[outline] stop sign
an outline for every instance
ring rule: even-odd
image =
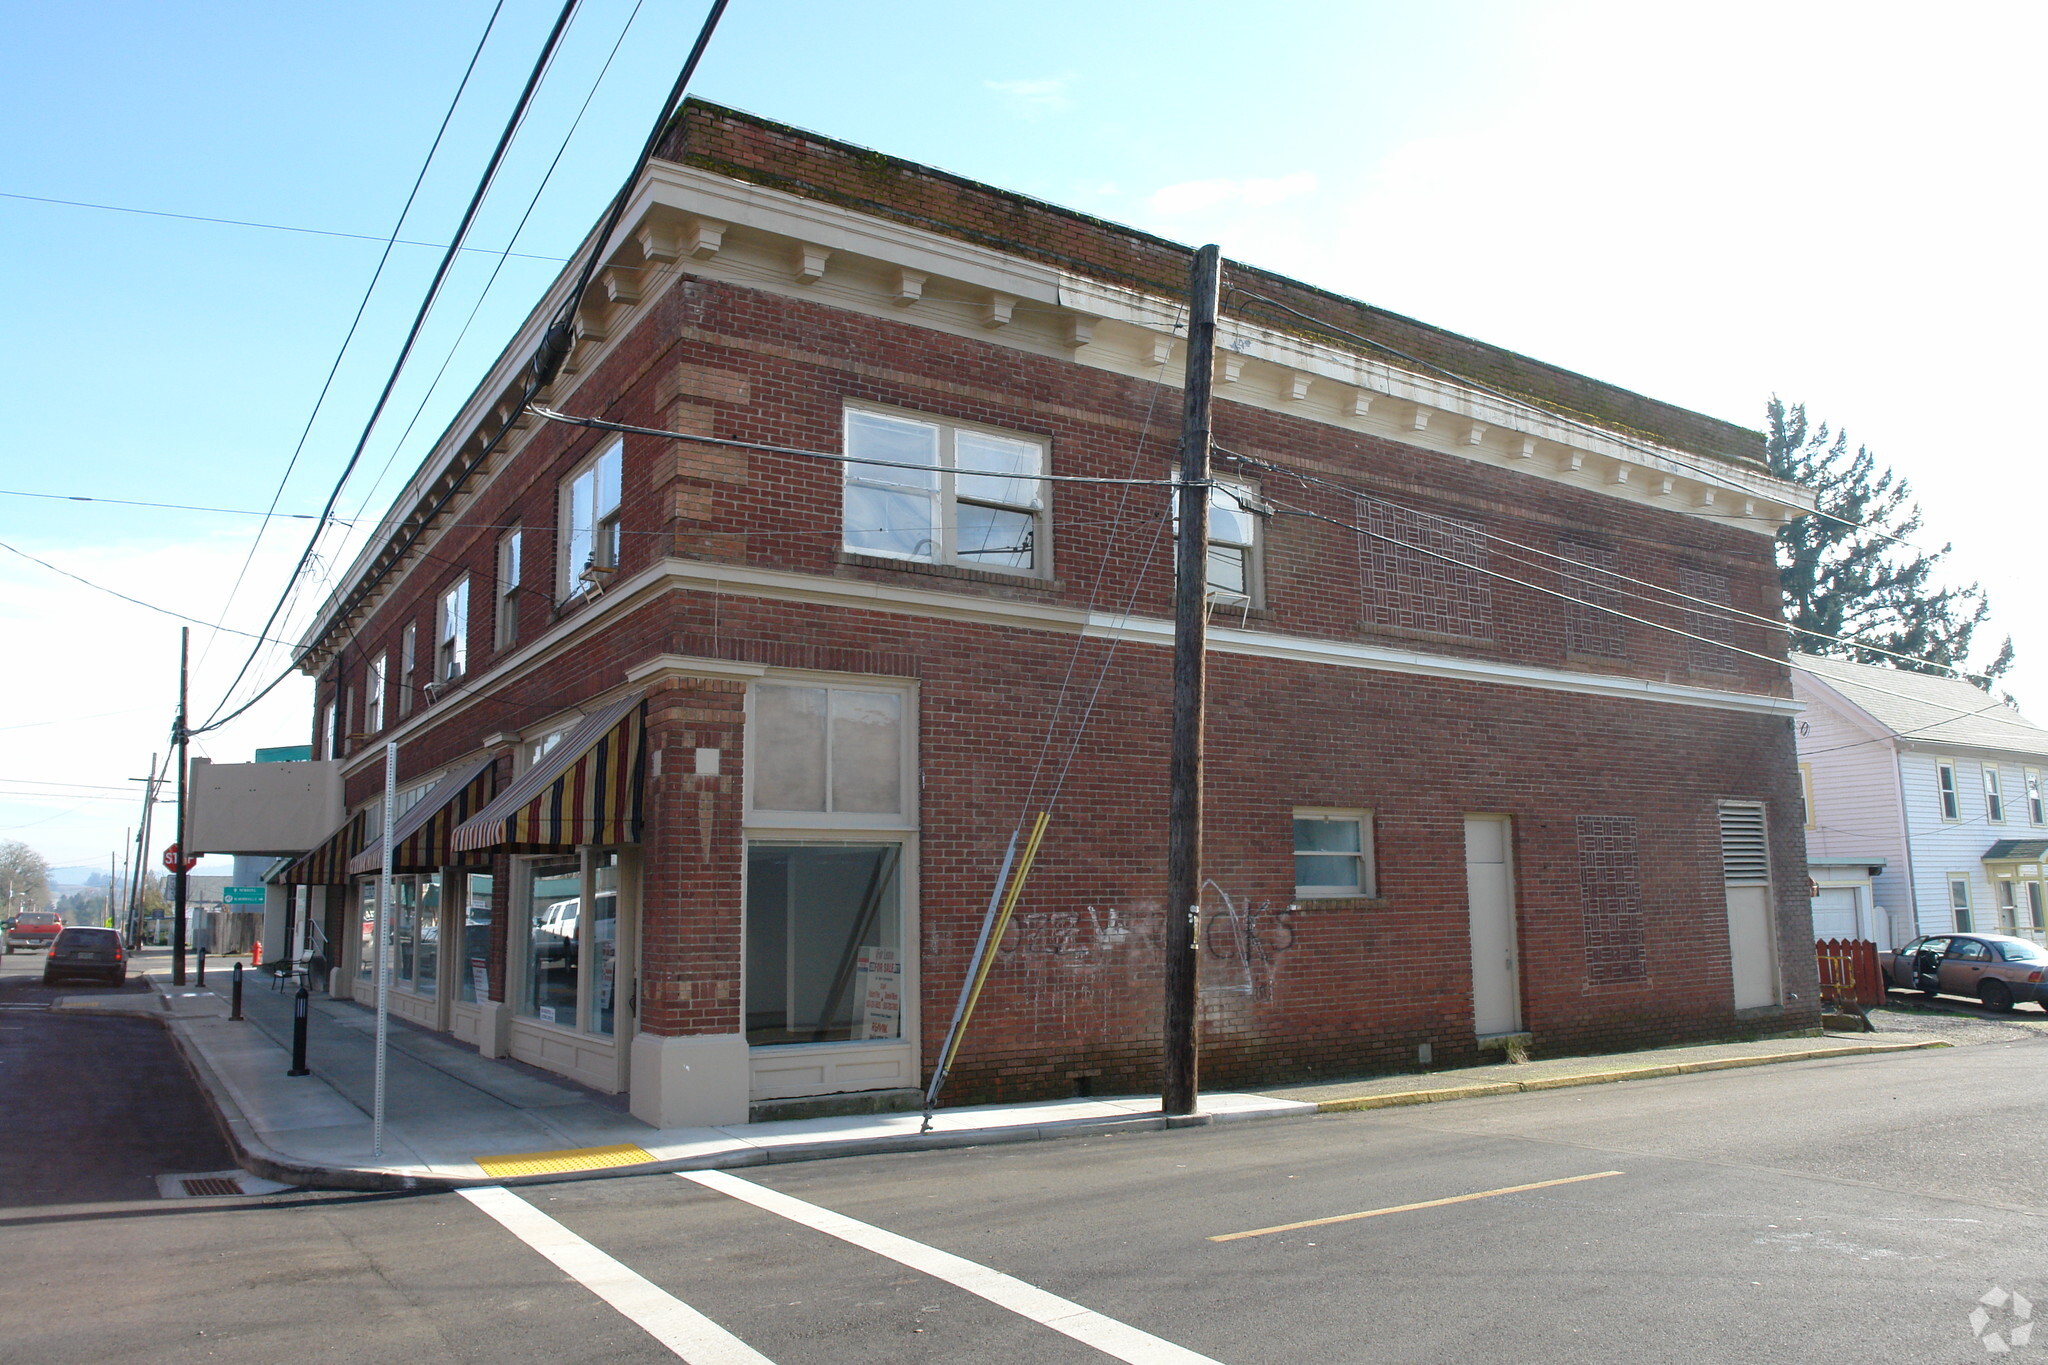
[[[162,856],[163,865],[169,870],[175,872],[183,870],[188,872],[200,861],[196,856],[181,859],[179,845],[174,843],[165,849]]]

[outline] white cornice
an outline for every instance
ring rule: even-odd
[[[562,406],[685,272],[1176,386],[1178,300],[1118,286],[930,231],[686,166],[651,162],[600,258],[604,265],[580,313],[571,360],[546,397]],[[1235,378],[1224,398],[1341,429],[1372,434],[1606,496],[1767,536],[1813,503],[1809,492],[1749,468],[1581,427],[1555,416],[1335,346],[1231,318],[1221,331]],[[499,411],[563,301],[591,243],[588,238],[530,314],[362,548],[305,638],[345,634],[381,604],[384,588],[357,604],[346,623],[332,614],[430,496],[508,416]],[[429,554],[448,518],[473,498],[479,480],[514,460],[534,431],[522,421],[409,554]],[[330,650],[303,659],[308,671],[324,666]]]

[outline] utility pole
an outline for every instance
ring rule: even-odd
[[[181,628],[181,650],[179,694],[175,732],[177,751],[177,788],[175,894],[173,937],[174,958],[173,985],[186,985],[187,909],[188,882],[186,844],[186,810],[188,754],[187,705],[189,662],[189,627]]]
[[[1208,534],[1211,468],[1211,393],[1220,274],[1220,249],[1212,243],[1197,250],[1192,261],[1177,527],[1167,906],[1165,919],[1164,1028],[1162,1063],[1162,1112],[1169,1116],[1195,1113],[1199,1084],[1197,1016],[1199,976],[1199,910],[1202,862],[1204,680],[1206,641]]]

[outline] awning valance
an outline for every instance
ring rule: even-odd
[[[461,861],[451,845],[454,830],[486,806],[495,787],[495,756],[486,755],[444,776],[415,804],[398,817],[393,827],[393,872],[434,872]],[[382,830],[369,830],[363,849],[347,864],[350,874],[381,872],[383,857]]]
[[[344,885],[348,879],[347,867],[351,856],[361,844],[365,817],[362,811],[349,817],[323,841],[266,879],[271,885],[302,885],[321,886]]]
[[[451,844],[456,852],[491,849],[519,852],[638,842],[640,836],[642,771],[644,766],[644,696],[637,693],[589,715],[476,816],[455,830]]]

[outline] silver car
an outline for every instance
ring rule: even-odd
[[[1994,1010],[2010,1010],[2016,1002],[2033,1002],[2048,1011],[2048,950],[2025,939],[1995,934],[1961,933],[1922,936],[1893,952],[1879,954],[1888,987],[1919,990],[1930,999],[1944,994],[1971,998]]]

